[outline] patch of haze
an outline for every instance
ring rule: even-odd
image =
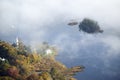
[[[52,43],[56,45],[60,48],[60,55],[58,55],[62,57],[64,56],[63,60],[65,59],[66,61],[71,60],[82,58],[79,60],[83,60],[80,62],[75,64],[83,63],[85,62],[85,65],[95,64],[99,66],[96,62],[94,62],[96,59],[101,62],[104,66],[103,70],[103,73],[107,74],[109,74],[104,72],[105,70],[106,68],[109,72],[111,70],[110,74],[115,74],[115,75],[119,74],[118,69],[119,65],[114,64],[112,63],[118,62],[120,61],[118,58],[116,61],[116,57],[120,55],[120,45],[119,47],[120,39],[120,23],[119,25],[120,17],[120,11],[119,9],[120,5],[120,1],[118,0],[66,0],[50,0],[52,1],[46,0],[10,0],[12,1],[6,0],[0,0],[0,39],[11,41],[11,42],[14,41],[17,36],[18,36],[27,43],[32,45],[41,42],[46,41]],[[77,26],[76,28],[67,26],[69,19],[76,19],[79,21],[85,17],[87,17],[96,20],[104,31],[104,33],[102,34],[91,35],[79,32]],[[113,67],[111,67],[112,65],[116,65]]]

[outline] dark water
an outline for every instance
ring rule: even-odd
[[[108,50],[103,50],[108,48],[105,48],[102,44],[98,44],[97,47],[93,45],[90,49],[90,46],[89,49],[86,50],[84,49],[77,50],[79,51],[74,54],[65,52],[64,51],[60,53],[57,57],[57,60],[61,61],[64,64],[68,67],[77,66],[77,65],[81,65],[85,66],[85,70],[83,72],[79,72],[75,77],[76,78],[79,80],[120,80],[120,55],[116,56],[113,57],[113,56],[109,58],[105,56],[107,53],[106,51]],[[75,58],[74,56],[77,54],[77,55]],[[73,56],[70,56],[71,55]]]

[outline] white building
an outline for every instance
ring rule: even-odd
[[[53,53],[51,49],[47,49],[47,50],[44,52],[48,55]]]
[[[0,56],[0,59],[1,61],[5,61],[5,58],[1,58]]]
[[[17,36],[16,41],[16,45],[19,46],[19,38]]]

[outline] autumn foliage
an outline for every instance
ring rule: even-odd
[[[53,55],[44,55],[43,53],[39,52],[35,53],[33,52],[27,51],[26,46],[22,44],[22,46],[20,46],[20,48],[13,46],[11,46],[13,45],[4,41],[0,41],[0,59],[1,57],[0,62],[0,80],[75,80],[71,74],[70,73],[74,74],[75,73],[81,71],[81,69],[79,67],[75,68],[67,68],[66,66],[59,62],[54,59],[55,55],[51,54]],[[51,47],[46,46],[48,47],[46,48],[49,48],[55,51],[54,53],[56,53],[56,52],[55,48]],[[41,50],[43,50],[42,48]]]

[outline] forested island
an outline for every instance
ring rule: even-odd
[[[55,56],[56,58],[58,52],[57,52],[56,48],[51,46],[46,43],[44,43],[43,42],[42,47],[38,48],[41,50],[36,50],[36,52],[33,48],[33,52],[29,47],[25,45],[22,42],[12,43],[13,44],[3,41],[0,40],[0,80],[78,80],[74,78],[74,75],[78,72],[79,72],[83,71],[84,67],[85,66],[77,66],[69,68],[68,68],[63,64],[55,59]]]

